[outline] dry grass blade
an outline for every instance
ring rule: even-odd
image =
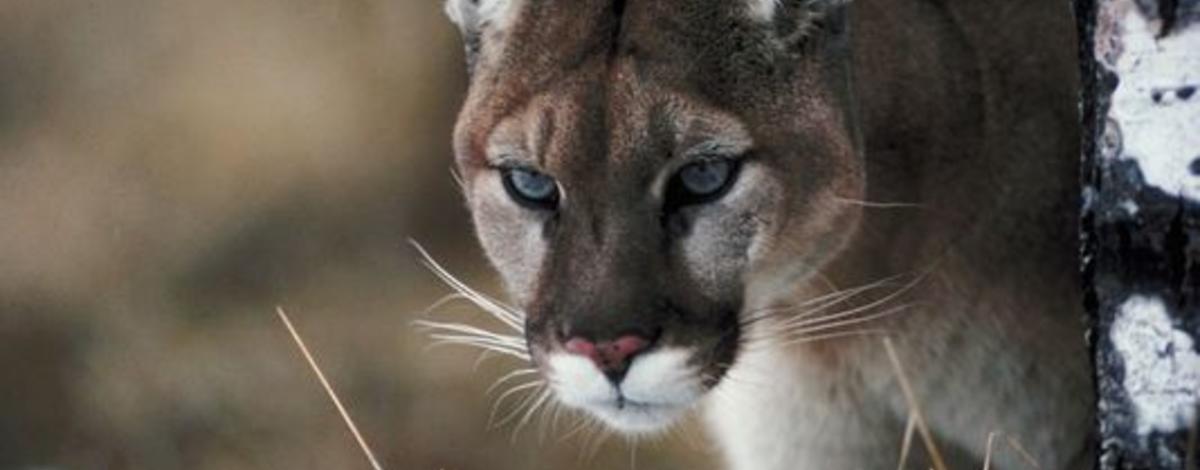
[[[903,470],[907,464],[908,457],[910,452],[913,437],[915,429],[915,414],[910,411],[907,421],[902,441],[901,451],[897,467],[897,470]]]
[[[988,434],[986,443],[984,464],[983,465],[983,470],[990,470],[991,461],[994,447],[994,441],[998,433],[995,431],[993,431]]]
[[[936,470],[948,470],[942,456],[938,450],[922,414],[912,388],[890,338],[884,336],[883,343],[903,393],[926,448],[932,460]]]
[[[1040,466],[1029,452],[1021,445],[1017,439],[1011,436],[1006,436],[1006,439],[1011,448],[1013,448],[1030,467],[1035,470],[1041,470]]]
[[[288,317],[282,307],[277,307],[276,312],[279,317],[291,335],[302,354],[308,363],[337,410],[374,470],[383,470],[381,466],[333,389]]]

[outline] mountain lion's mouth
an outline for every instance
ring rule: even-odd
[[[615,428],[630,433],[652,433],[659,432],[669,427],[684,415],[691,407],[691,403],[659,403],[641,402],[618,398],[619,399],[588,404],[584,408]]]
[[[555,352],[547,355],[547,374],[557,397],[563,404],[592,414],[617,430],[635,434],[660,432],[670,427],[699,401],[705,391],[699,370],[688,363],[694,354],[691,349],[677,348],[662,348],[644,354],[634,359],[627,373],[616,383],[587,359],[564,353]]]

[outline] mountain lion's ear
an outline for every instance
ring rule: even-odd
[[[481,48],[481,38],[486,29],[504,29],[513,17],[514,5],[522,0],[446,0],[445,11],[450,20],[459,27],[463,37],[469,70],[473,68]]]
[[[466,33],[470,32],[477,33],[483,28],[490,25],[502,24],[510,11],[512,5],[518,0],[446,0],[445,10],[450,19]]]
[[[824,30],[834,33],[840,33],[844,28],[845,17],[844,12],[851,0],[742,0],[746,2],[747,12],[751,19],[774,26],[777,31],[779,39],[786,45],[793,45],[800,43],[817,32]]]

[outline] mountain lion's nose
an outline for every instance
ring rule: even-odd
[[[634,356],[650,347],[651,341],[643,337],[635,335],[624,335],[615,340],[594,342],[578,336],[572,337],[565,342],[564,347],[567,352],[587,357],[615,384],[620,382]]]

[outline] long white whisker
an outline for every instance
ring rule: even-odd
[[[539,444],[544,444],[546,441],[548,429],[547,429],[556,415],[561,405],[557,400],[551,400],[542,410],[538,417],[538,440]]]
[[[751,318],[742,322],[756,321],[762,317],[779,314],[792,313],[800,309],[806,309],[800,313],[794,314],[793,318],[809,316],[831,306],[836,305],[866,292],[880,288],[903,277],[907,273],[903,273],[886,277],[882,279],[856,287],[839,290],[808,299],[796,304],[764,309],[751,314]],[[760,313],[766,313],[758,318],[753,317]]]
[[[521,368],[508,373],[498,379],[486,390],[485,395],[490,395],[498,388],[505,383],[518,377],[538,373],[537,369],[529,368]]]
[[[458,300],[470,300],[466,295],[459,292],[454,292],[439,299],[422,311],[422,316],[427,316],[445,305]]]
[[[409,239],[410,244],[419,252],[423,259],[423,263],[444,282],[502,322],[517,332],[523,331],[523,316],[515,310],[484,294],[475,290],[456,278],[437,262],[432,257],[417,241]]]
[[[550,431],[552,434],[556,434],[560,427],[562,415],[563,415],[565,408],[561,403],[556,401],[553,406],[553,411],[551,412],[550,425]]]
[[[526,383],[513,386],[497,397],[497,398],[492,407],[492,409],[489,415],[489,426],[495,423],[495,419],[498,412],[503,403],[512,395],[528,389],[542,386],[546,383],[541,380],[534,380]]]
[[[513,352],[519,352],[524,353],[524,349],[518,344],[492,338],[480,337],[468,335],[438,334],[430,334],[430,338],[454,343],[467,344],[490,347],[490,349],[496,348],[509,350]]]
[[[427,349],[431,349],[445,345],[458,345],[469,346],[499,353],[520,359],[527,362],[530,361],[530,357],[527,353],[520,351],[488,345],[456,340],[449,340],[443,339],[430,344]]]
[[[605,442],[611,437],[612,433],[608,427],[602,427],[599,428],[599,432],[595,440],[589,446],[587,453],[587,458],[589,461],[594,459]]]
[[[513,431],[513,438],[515,439],[517,435],[530,421],[534,414],[551,398],[553,391],[546,387],[540,394],[534,403],[528,408],[515,427]]]
[[[869,321],[887,316],[896,313],[899,309],[892,309],[858,318],[844,319],[868,310],[870,306],[860,307],[812,318],[804,318],[805,315],[810,315],[819,310],[827,308],[839,302],[834,302],[806,312],[800,316],[772,326],[772,329],[765,334],[751,338],[757,342],[788,337],[822,331]],[[901,309],[909,306],[911,304],[905,304]]]
[[[848,326],[860,324],[872,321],[895,314],[910,307],[915,304],[910,303],[901,305],[879,312],[855,318],[845,319],[802,327],[791,329],[792,334],[807,334],[831,330]]]
[[[877,335],[887,336],[889,331],[882,329],[864,329],[858,330],[843,331],[817,335],[805,336],[794,338],[783,343],[784,346],[788,346],[841,338],[849,337]]]
[[[837,202],[845,203],[864,207],[875,208],[918,208],[923,207],[923,204],[906,202],[885,202],[871,201],[834,196],[832,199]]]
[[[815,318],[808,318],[805,314],[784,322],[780,327],[786,329],[798,328],[815,323],[829,321],[847,317],[876,307],[895,299],[909,291],[926,277],[922,275],[917,277],[912,281],[902,286],[895,291],[881,298],[858,307],[833,314]]]
[[[440,334],[441,332],[458,333],[479,337],[494,339],[519,345],[523,345],[523,338],[513,335],[495,333],[484,329],[461,323],[436,322],[424,320],[417,320],[412,323],[418,327],[427,330],[433,334]]]
[[[488,341],[469,336],[439,335],[430,335],[430,338],[437,340],[430,344],[429,349],[444,345],[461,345],[468,346],[506,353],[515,353],[524,356],[528,356],[523,349],[512,346]]]
[[[558,442],[563,442],[588,428],[589,425],[592,424],[590,417],[585,415],[576,415],[578,422],[574,427],[570,429],[559,438]]]
[[[762,309],[760,318],[773,315],[790,314],[800,308],[809,307],[798,315],[803,316],[829,307],[843,302],[863,291],[852,292],[848,290],[832,293],[808,300],[800,304],[774,308]],[[748,321],[757,321],[753,318]]]
[[[542,391],[536,388],[535,390],[525,395],[511,411],[498,421],[496,422],[495,426],[500,427],[505,425],[520,415],[523,410],[537,400],[537,398],[541,395]],[[542,383],[538,386],[543,386],[546,384]]]

